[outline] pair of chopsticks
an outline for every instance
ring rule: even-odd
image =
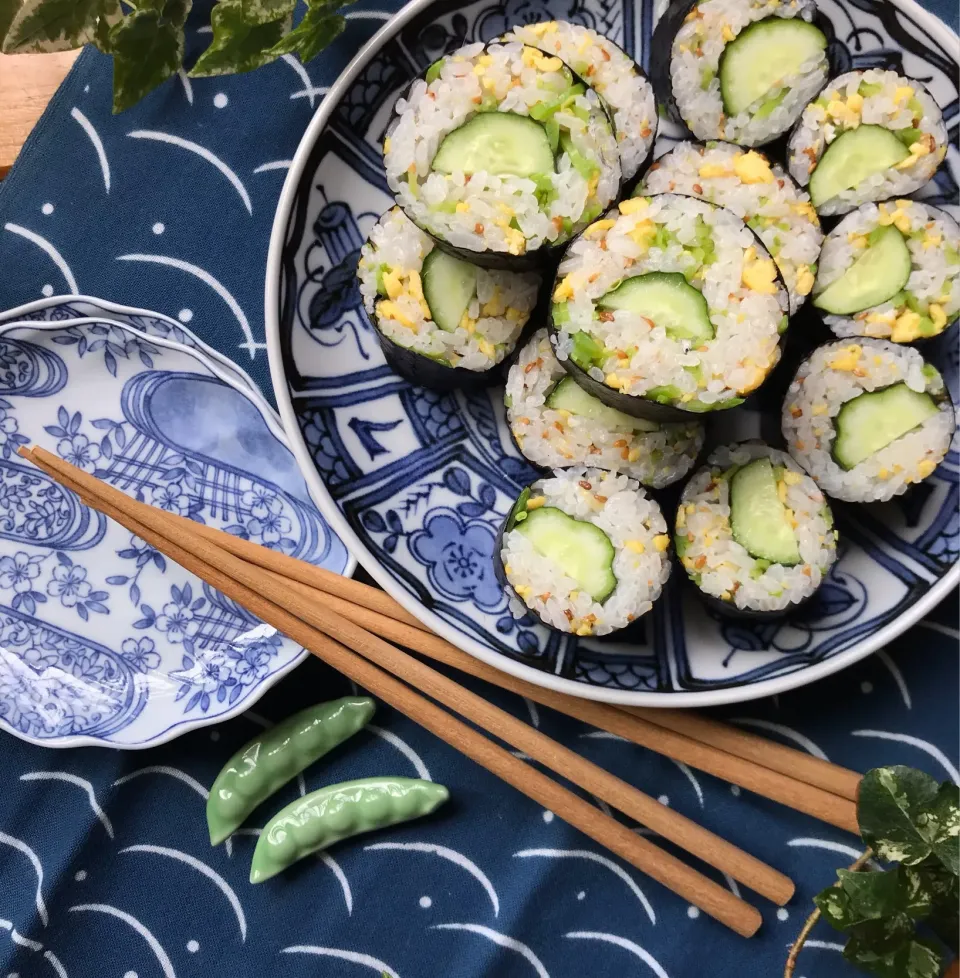
[[[390,705],[625,860],[743,936],[755,934],[762,920],[754,907],[596,807],[451,714],[457,714],[778,905],[790,900],[795,886],[786,876],[553,740],[391,643],[395,642],[430,658],[835,825],[856,832],[855,798],[860,776],[830,763],[685,711],[618,708],[547,690],[508,675],[472,657],[438,637],[384,592],[140,502],[40,448],[20,453],[96,508]]]

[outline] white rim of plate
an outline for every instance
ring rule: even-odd
[[[156,736],[144,741],[130,744],[114,744],[108,740],[87,736],[75,736],[46,739],[30,737],[6,727],[4,729],[20,739],[38,746],[57,749],[84,746],[110,747],[121,750],[143,750],[169,742],[184,734],[231,719],[247,711],[272,687],[310,655],[309,651],[304,650],[280,669],[269,675],[236,706],[214,717],[198,718],[169,726]],[[155,345],[188,355],[205,367],[226,385],[249,399],[263,416],[271,433],[295,456],[302,476],[302,467],[275,414],[256,388],[248,390],[226,375],[200,351],[176,342],[152,336],[123,323],[112,321],[104,317],[83,317],[70,320],[46,321],[31,320],[11,321],[0,324],[0,338],[15,328],[27,328],[45,332],[52,332],[69,326],[107,322]],[[344,540],[348,552],[346,566],[342,576],[350,576],[356,568],[357,558]],[[332,532],[340,535],[321,508],[320,514],[326,521]]]
[[[480,644],[432,614],[390,576],[346,521],[322,480],[303,439],[284,371],[278,310],[281,262],[290,214],[309,155],[343,95],[374,54],[409,21],[436,0],[411,0],[368,40],[330,88],[301,139],[283,185],[273,222],[267,261],[265,287],[265,328],[271,379],[280,414],[292,450],[316,505],[341,540],[386,592],[442,638],[484,662],[535,685],[587,699],[609,703],[664,708],[717,706],[754,700],[804,686],[835,673],[863,659],[899,636],[939,603],[960,581],[960,562],[956,564],[906,611],[862,642],[820,663],[760,682],[714,690],[683,692],[636,692],[613,690],[569,679],[524,664]],[[893,6],[906,10],[925,29],[951,46],[959,42],[956,34],[914,0],[888,0]]]

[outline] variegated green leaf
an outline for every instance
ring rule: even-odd
[[[153,0],[150,4],[142,3],[138,9],[129,14],[111,30],[109,41],[114,60],[114,88],[113,111],[119,112],[133,105],[154,88],[176,73],[182,64],[184,47],[184,25],[192,0]]]
[[[878,953],[871,945],[852,938],[844,950],[844,958],[861,968],[880,978],[939,978],[941,973],[942,959],[940,952],[930,943],[921,939],[913,939],[902,944],[895,951]]]
[[[340,2],[325,3],[321,2],[310,5],[301,22],[273,48],[275,54],[297,53],[302,63],[308,62],[328,46],[345,28],[345,19],[334,12],[344,3]]]
[[[93,41],[100,23],[114,24],[122,17],[118,0],[23,0],[10,24],[3,43],[3,53],[51,52],[76,48]]]
[[[190,74],[199,77],[250,71],[274,60],[279,55],[272,50],[290,28],[292,21],[292,11],[282,19],[260,23],[250,22],[245,17],[244,8],[249,5],[249,0],[221,0],[212,10],[213,41],[197,61]],[[261,7],[269,1],[262,0]]]
[[[22,0],[0,0],[0,48],[14,17],[22,4]]]
[[[241,9],[242,19],[248,24],[264,24],[279,20],[286,20],[292,17],[297,0],[235,0]]]

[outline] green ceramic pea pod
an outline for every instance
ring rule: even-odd
[[[274,816],[263,829],[253,855],[250,878],[251,884],[265,881],[304,857],[345,838],[413,819],[432,812],[447,800],[450,794],[444,786],[422,780],[390,776],[359,779],[322,788],[289,805]]]
[[[211,789],[207,804],[207,820],[212,845],[216,845],[228,838],[259,804],[314,762],[364,727],[375,712],[375,701],[368,697],[345,697],[315,705],[297,713],[256,737],[234,754],[218,775]]]

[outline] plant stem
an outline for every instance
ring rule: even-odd
[[[796,940],[790,949],[786,963],[783,978],[793,978],[798,956],[810,934],[822,915],[818,906],[809,916],[805,922]],[[873,850],[868,847],[848,869],[854,872],[861,870],[874,855]],[[840,885],[838,881],[834,886]]]

